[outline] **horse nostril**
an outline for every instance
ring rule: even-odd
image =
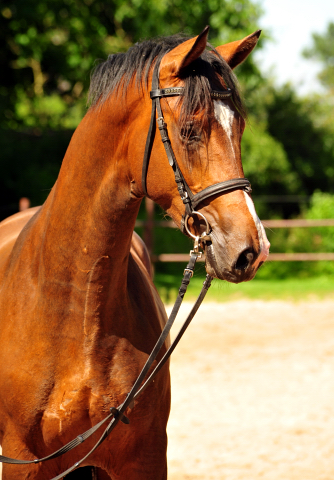
[[[251,249],[246,249],[240,254],[238,259],[235,265],[235,269],[240,270],[245,270],[251,265],[253,261],[255,256],[253,250]]]

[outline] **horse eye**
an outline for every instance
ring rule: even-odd
[[[201,137],[199,132],[194,124],[194,122],[188,122],[181,128],[180,135],[182,140],[188,143],[199,141]]]

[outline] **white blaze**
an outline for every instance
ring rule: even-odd
[[[228,137],[233,153],[234,151],[232,141],[232,128],[234,117],[234,113],[232,109],[228,105],[224,104],[221,100],[214,100],[214,111],[215,117],[224,129]]]
[[[256,261],[254,267],[260,263],[265,261],[269,254],[270,244],[268,240],[262,223],[256,213],[254,204],[250,196],[245,192],[243,192],[245,197],[246,203],[250,213],[254,221],[258,234],[259,241],[260,245],[260,253]],[[233,133],[232,129],[234,118],[234,113],[232,109],[226,104],[225,104],[220,100],[214,100],[214,111],[215,117],[220,124],[223,128],[228,138],[233,154],[234,152],[232,137]]]
[[[261,262],[265,261],[269,254],[270,244],[268,240],[262,223],[257,215],[254,204],[252,200],[249,195],[245,192],[243,192],[245,197],[246,203],[250,212],[250,213],[253,218],[255,225],[257,229],[260,246],[260,253],[256,261],[255,266]]]

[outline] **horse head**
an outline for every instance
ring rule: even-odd
[[[156,74],[160,109],[173,153],[175,166],[169,157],[170,168],[158,132],[153,143],[150,163],[141,193],[145,193],[164,208],[178,226],[188,231],[190,235],[199,236],[207,229],[209,236],[205,235],[206,269],[211,276],[237,283],[252,279],[259,267],[267,258],[270,246],[263,227],[256,213],[250,194],[250,186],[242,182],[244,176],[241,159],[241,139],[245,126],[245,112],[232,70],[244,60],[254,48],[261,32],[256,32],[239,41],[226,44],[210,51],[206,50],[208,27],[197,37],[184,41],[162,56],[159,70]],[[199,196],[196,209],[200,214],[193,214],[183,195],[188,196],[187,192]],[[187,187],[181,186],[186,192],[180,191],[180,175]],[[230,188],[223,190],[230,181]],[[209,188],[218,184],[218,188]]]

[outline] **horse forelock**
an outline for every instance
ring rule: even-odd
[[[113,92],[122,95],[126,94],[130,84],[134,80],[139,92],[144,88],[151,90],[148,81],[150,72],[155,63],[161,60],[163,56],[174,48],[189,38],[181,35],[175,35],[145,41],[141,43],[137,43],[126,52],[110,55],[106,61],[97,65],[92,74],[88,98],[90,106],[102,105]],[[225,61],[209,43],[208,45],[211,50],[205,50],[202,55],[183,71],[182,78],[185,89],[184,94],[180,99],[181,108],[179,121],[181,129],[196,113],[203,112],[202,118],[208,119],[208,114],[212,112],[213,106],[210,94],[212,89],[220,90],[223,84],[232,90],[233,101],[240,114],[245,118],[246,112],[240,95],[236,78],[231,69]]]

